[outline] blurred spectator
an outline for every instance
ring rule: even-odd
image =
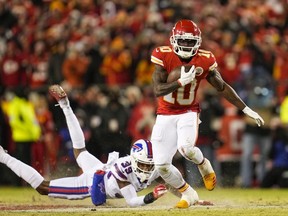
[[[287,74],[288,68],[288,63],[287,65],[288,59],[288,54],[287,56],[288,50],[288,30],[286,30],[284,38],[286,38],[282,41],[280,41],[280,43],[278,47],[276,49],[275,63],[273,71],[273,77],[277,83],[277,93],[280,102],[283,101],[284,97],[288,94],[286,94],[286,89],[288,89],[288,81],[287,83],[288,77],[288,72]]]
[[[251,75],[245,82],[246,86],[245,90],[247,95],[246,100],[247,105],[252,108],[264,118],[265,124],[261,127],[255,126],[254,122],[249,118],[245,118],[245,128],[242,139],[241,171],[241,175],[242,187],[251,187],[259,184],[262,180],[265,174],[266,170],[267,155],[271,145],[271,137],[270,122],[273,116],[274,112],[275,101],[273,99],[274,95],[273,80],[270,74],[265,70],[261,67],[253,67]],[[259,158],[254,170],[254,164],[253,153],[256,151],[259,153]],[[254,171],[255,170],[256,177],[254,180]]]
[[[119,37],[116,37],[111,43],[109,51],[104,57],[101,67],[101,72],[105,77],[105,83],[109,86],[118,86],[125,85],[131,83],[131,71],[132,57],[130,52],[125,46],[123,38]]]
[[[53,174],[56,170],[57,160],[59,148],[60,141],[60,137],[56,132],[52,114],[48,108],[47,101],[45,95],[41,95],[37,93],[32,93],[29,97],[34,106],[37,119],[41,128],[41,135],[38,141],[33,143],[32,150],[32,164],[35,169],[44,176]]]
[[[288,131],[288,90],[287,88],[285,96],[283,100],[280,105],[280,119],[282,123],[287,129]]]
[[[90,131],[90,135],[89,139],[86,140],[86,147],[89,152],[98,158],[102,159],[103,161],[102,148],[101,142],[102,136],[102,131],[101,127],[102,125],[103,117],[100,113],[102,109],[106,107],[108,102],[108,98],[97,85],[92,85],[94,86],[91,86],[85,91],[84,96],[85,99],[82,105],[83,110],[87,116],[87,127],[88,127]]]
[[[35,109],[32,103],[28,99],[28,94],[27,89],[17,88],[14,93],[16,94],[8,101],[7,109],[7,113],[12,132],[12,138],[15,144],[15,149],[14,154],[16,158],[32,166],[31,155],[31,150],[33,143],[39,140],[41,134],[41,130],[35,113]],[[17,182],[17,186],[21,184],[21,182]]]
[[[126,132],[127,130],[127,125],[129,116],[126,109],[120,102],[120,93],[118,88],[116,89],[109,89],[108,94],[110,99],[106,107],[101,107],[101,110],[99,110],[99,114],[102,118],[102,121],[99,127],[101,136],[102,157],[102,160],[107,160],[108,153],[112,151],[117,151],[120,155],[124,156],[128,154],[130,148],[131,142]]]
[[[263,188],[277,187],[284,188],[288,188],[288,139],[287,130],[280,124],[279,123],[273,131],[272,141],[272,145],[269,154],[269,161],[267,161],[267,172],[264,177],[262,181],[260,186]]]
[[[128,125],[127,130],[128,133],[131,138],[131,142],[133,142],[139,139],[139,138],[150,139],[150,137],[155,120],[156,116],[155,115],[155,101],[153,95],[153,93],[150,88],[146,87],[143,88],[143,94],[138,86],[131,86],[126,89],[126,96],[130,98],[130,102],[131,101],[135,98],[135,103],[131,104],[130,117],[128,121]]]
[[[28,77],[28,84],[32,90],[40,90],[48,85],[49,74],[48,73],[48,54],[46,45],[44,41],[40,40],[36,41],[33,47],[33,50],[29,58]]]
[[[62,70],[63,64],[66,56],[66,42],[62,40],[57,42],[52,46],[51,51],[48,62],[48,74],[49,84],[58,84],[64,81]]]
[[[148,31],[139,37],[141,38],[139,38],[140,41],[136,50],[134,51],[135,55],[133,55],[133,59],[136,63],[135,68],[135,72],[134,83],[140,86],[143,86],[151,84],[152,80],[151,81],[152,74],[154,70],[154,64],[151,63],[150,59],[150,55],[154,45],[152,42],[151,37],[154,34],[150,31]]]
[[[82,42],[77,42],[79,43],[72,44],[68,47],[68,51],[66,59],[64,59],[62,70],[63,70],[63,75],[65,82],[65,84],[71,88],[71,89],[76,88],[83,88],[85,83],[84,84],[85,78],[85,74],[87,70],[88,65],[90,61],[84,53],[84,46]]]
[[[221,42],[219,43],[221,46],[218,53],[217,52],[216,58],[219,59],[218,64],[221,69],[221,74],[224,80],[230,84],[230,85],[235,86],[235,85],[239,79],[240,75],[240,71],[238,66],[239,56],[234,47],[235,41],[233,41],[233,36],[232,32],[228,31],[223,31],[221,37]]]
[[[87,65],[87,70],[85,74],[85,87],[93,86],[95,84],[103,84],[105,79],[104,80],[104,76],[100,73],[100,69],[103,59],[103,52],[101,46],[96,45],[92,43],[89,44],[94,45],[94,46],[89,47],[86,53],[86,55],[90,58],[90,62],[88,66]]]
[[[11,11],[10,4],[5,1],[1,0],[0,3],[0,35],[5,37],[8,38],[11,36],[11,32],[13,28],[17,23],[17,21],[18,21],[16,17]]]
[[[26,68],[23,67],[23,56],[18,43],[14,40],[9,40],[8,42],[7,40],[6,52],[2,59],[0,59],[0,84],[4,87],[9,89],[27,85],[27,77]]]

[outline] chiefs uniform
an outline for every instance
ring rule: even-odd
[[[186,112],[191,111],[199,112],[199,105],[195,99],[198,88],[202,79],[205,79],[209,72],[210,71],[217,67],[217,63],[213,54],[209,51],[199,49],[195,56],[191,59],[189,63],[183,62],[180,59],[173,51],[172,46],[161,46],[154,49],[152,53],[151,60],[154,63],[161,66],[166,70],[168,74],[175,68],[182,65],[195,65],[196,71],[196,76],[195,80],[191,83],[179,88],[173,92],[166,95],[158,98],[158,105],[157,114],[166,115],[177,114],[181,114]]]

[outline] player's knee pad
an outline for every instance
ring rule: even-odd
[[[155,170],[156,168],[161,176],[165,176],[169,174],[170,172],[170,166],[172,165],[168,164],[160,164],[156,165],[155,163]]]
[[[197,158],[198,150],[200,151],[199,149],[193,146],[189,146],[191,145],[187,146],[182,146],[178,149],[182,156],[188,160],[193,162],[196,163],[197,163],[197,160],[194,160]]]

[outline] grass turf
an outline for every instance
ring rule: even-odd
[[[253,189],[217,188],[213,191],[207,191],[204,189],[197,189],[200,199],[212,201],[215,205],[211,206],[193,206],[188,209],[177,209],[173,208],[178,200],[178,198],[169,193],[152,204],[136,208],[129,208],[123,199],[111,200],[107,200],[107,205],[96,207],[92,205],[90,199],[72,201],[61,199],[53,199],[46,196],[41,196],[34,190],[30,188],[22,188],[0,187],[0,215],[26,216],[46,215],[53,216],[90,215],[101,215],[118,216],[122,215],[133,216],[139,215],[144,216],[160,216],[165,215],[182,216],[186,215],[209,216],[237,215],[254,216],[258,215],[265,216],[284,216],[288,215],[288,190],[280,189]],[[141,191],[141,194],[145,194],[149,191]]]

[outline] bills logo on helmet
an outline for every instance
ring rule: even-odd
[[[140,143],[134,143],[132,147],[132,151],[134,152],[138,152],[142,150],[143,150],[143,145]]]

